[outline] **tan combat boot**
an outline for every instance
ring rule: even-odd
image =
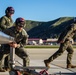
[[[0,67],[0,72],[6,72],[6,70],[1,68]]]
[[[7,71],[8,71],[12,70],[8,67],[5,67],[3,68]]]
[[[67,68],[76,68],[76,65],[68,64],[67,63]]]
[[[47,61],[49,60],[44,60],[45,66],[49,68],[50,68],[50,62]]]

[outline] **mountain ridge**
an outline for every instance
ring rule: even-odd
[[[51,38],[58,37],[63,30],[69,25],[73,22],[73,17],[61,17],[59,18],[58,18],[54,20],[45,22],[33,21],[29,20],[31,21],[27,20],[26,22],[26,26],[25,29],[27,32],[29,36],[29,38],[43,38],[43,39],[47,38]]]

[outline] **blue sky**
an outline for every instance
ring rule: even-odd
[[[0,0],[0,17],[4,15],[5,15],[5,9],[9,6],[10,6],[14,7],[15,11],[14,15],[12,16],[13,20],[14,20],[19,17],[22,17],[26,19],[27,20],[42,21],[48,21],[56,19],[60,17],[76,17],[76,0]]]

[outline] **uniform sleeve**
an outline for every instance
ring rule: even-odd
[[[21,48],[22,47],[26,45],[27,45],[28,41],[28,38],[25,36],[24,36],[20,44]]]
[[[0,20],[0,26],[2,30],[6,29],[6,24],[5,26],[6,22],[6,21],[4,17],[3,16]]]
[[[71,27],[67,32],[65,36],[64,36],[62,41],[65,41],[67,37],[68,38],[70,35],[71,37],[71,34],[74,30],[74,25],[71,26]]]
[[[23,32],[23,38],[20,44],[21,46],[25,46],[28,42],[28,35],[26,31],[24,29]]]

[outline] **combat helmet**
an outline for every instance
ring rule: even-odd
[[[5,11],[6,15],[8,13],[14,14],[15,11],[13,7],[7,7]]]
[[[17,18],[15,22],[16,26],[19,26],[24,27],[25,23],[25,19],[21,17],[20,17],[18,18]]]

